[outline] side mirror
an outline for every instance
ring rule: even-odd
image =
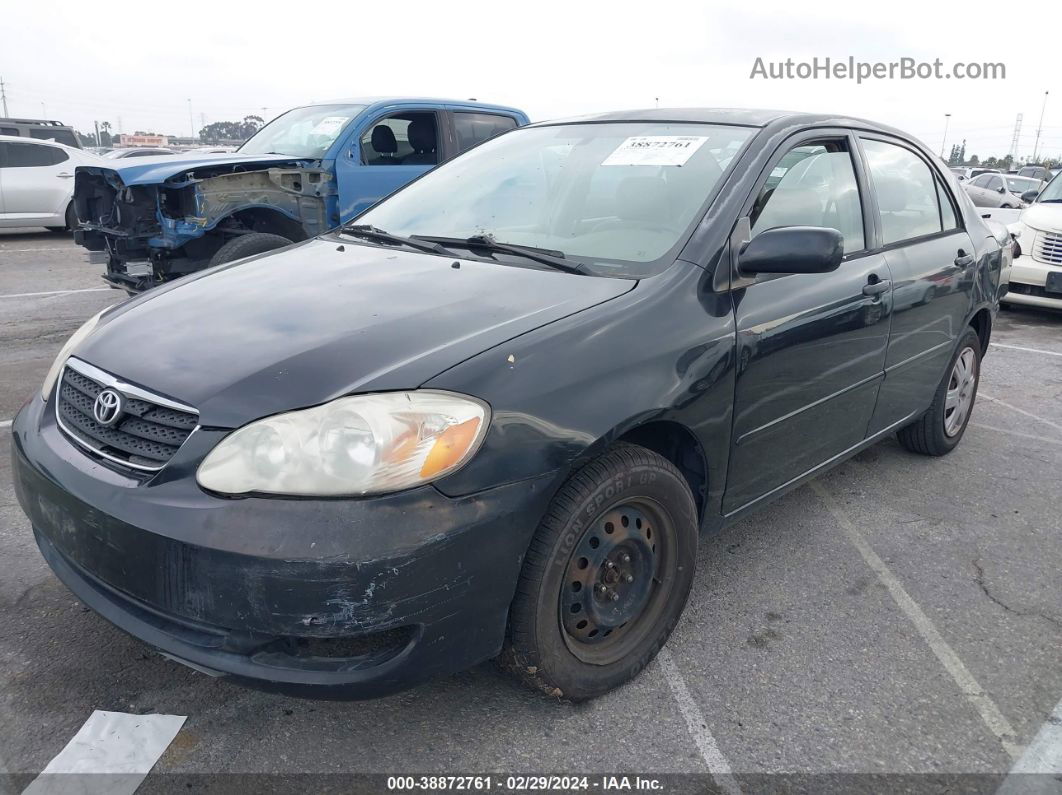
[[[997,189],[997,193],[1003,194],[1007,191],[1006,190],[1005,186],[1002,186]]]
[[[1023,202],[1030,204],[1035,202],[1039,194],[1040,190],[1030,190],[1022,193],[1020,197]]]
[[[828,228],[804,226],[773,227],[759,234],[743,247],[738,258],[738,271],[744,275],[763,273],[823,273],[836,270],[840,264],[844,254],[844,241],[840,231]]]

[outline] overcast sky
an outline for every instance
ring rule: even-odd
[[[1050,92],[1040,145],[1042,155],[1062,155],[1062,85],[1054,38],[1062,20],[1062,4],[978,2],[941,5],[906,0],[866,3],[727,2],[717,4],[671,0],[632,3],[537,0],[368,3],[230,3],[219,0],[208,5],[173,3],[6,3],[0,18],[0,76],[6,81],[10,115],[56,118],[87,132],[95,120],[109,120],[116,129],[189,135],[189,98],[195,126],[255,113],[268,119],[293,106],[315,99],[370,95],[405,94],[478,99],[520,106],[536,121],[616,108],[687,106],[762,107],[844,113],[900,126],[940,151],[946,113],[952,113],[947,145],[967,139],[967,155],[1004,155],[1009,151],[1016,113],[1025,114],[1018,155],[1031,156],[1045,90]],[[823,79],[771,81],[749,78],[757,55],[767,61],[820,58],[890,61],[905,57],[952,62],[1003,62],[1006,80],[879,80],[862,83]]]

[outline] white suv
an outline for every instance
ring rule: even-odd
[[[98,157],[88,152],[50,141],[34,140],[16,136],[0,136],[0,227],[47,227],[55,231],[73,228],[76,223],[72,201],[75,167],[100,162]]]
[[[1056,176],[1039,195],[1034,203],[1022,212],[1018,220],[1008,227],[1016,239],[1017,246],[1010,276],[1009,292],[1001,299],[1010,303],[1062,309],[1062,178]]]

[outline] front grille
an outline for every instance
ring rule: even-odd
[[[139,470],[158,470],[170,460],[198,424],[198,415],[193,411],[180,410],[149,399],[139,390],[133,391],[114,383],[91,377],[68,364],[64,369],[57,391],[56,412],[60,427],[75,441],[105,459]],[[122,393],[125,400],[123,414],[113,426],[106,427],[95,420],[93,408],[97,396],[107,386]]]
[[[1062,234],[1047,232],[1038,232],[1033,245],[1033,258],[1039,261],[1062,266]]]

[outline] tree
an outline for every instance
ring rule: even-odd
[[[969,166],[975,167],[979,165],[979,160],[977,155],[972,155],[969,160]]]
[[[202,128],[199,132],[199,139],[205,143],[219,143],[225,141],[241,141],[245,140],[255,133],[265,123],[261,117],[254,115],[249,115],[237,122],[225,121],[214,122]]]
[[[947,162],[948,166],[957,166],[961,164],[962,160],[959,147],[958,145],[953,145],[950,152]]]
[[[100,131],[100,142],[101,146],[108,147],[112,145],[112,137],[109,130],[113,127],[109,121],[104,121],[99,124]]]

